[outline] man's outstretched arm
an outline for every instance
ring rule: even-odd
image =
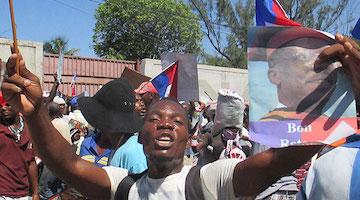
[[[13,53],[6,64],[8,76],[5,80],[2,86],[2,93],[7,102],[23,114],[27,123],[36,149],[39,155],[46,165],[60,178],[72,186],[91,199],[110,199],[110,181],[105,170],[83,160],[74,153],[70,145],[53,126],[48,115],[47,110],[42,102],[42,92],[39,80],[36,76],[26,69],[25,64],[21,56]],[[15,67],[16,59],[20,59],[19,65],[20,67],[19,74],[15,73]]]
[[[59,83],[57,79],[57,74],[53,74],[54,80],[54,82],[51,90],[49,96],[45,99],[45,103],[47,104],[51,102],[51,100],[52,102],[55,96],[56,96],[57,90],[60,84]]]
[[[314,145],[310,146],[294,146],[283,148],[272,148],[268,150],[251,157],[248,159],[237,164],[235,168],[233,178],[233,182],[234,192],[236,196],[253,196],[259,194],[282,177],[291,173],[307,161],[321,149],[324,145]]]

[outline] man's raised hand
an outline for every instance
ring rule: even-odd
[[[356,96],[360,97],[360,48],[358,44],[353,40],[340,34],[336,34],[335,38],[338,43],[331,46],[327,48],[320,54],[317,62],[325,61],[330,58],[337,57],[342,64],[345,70],[351,78],[352,85]]]
[[[4,98],[13,108],[19,111],[26,116],[27,116],[38,110],[42,101],[42,90],[40,84],[39,78],[33,74],[26,68],[25,63],[21,55],[13,53],[8,60],[6,64],[7,76],[4,81],[1,87]],[[19,59],[19,74],[16,73],[16,60]],[[0,67],[5,67],[4,65]]]

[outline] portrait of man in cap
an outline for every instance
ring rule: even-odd
[[[316,62],[319,55],[324,49],[335,43],[333,39],[323,33],[307,28],[291,27],[293,28],[271,28],[270,33],[266,34],[266,29],[259,29],[257,36],[259,41],[261,37],[264,42],[262,44],[254,40],[250,46],[249,57],[250,90],[258,92],[250,93],[251,99],[263,107],[259,109],[255,106],[253,110],[254,116],[250,115],[251,121],[258,121],[251,129],[257,133],[264,133],[269,132],[276,122],[283,125],[278,132],[279,138],[286,138],[292,133],[290,141],[298,143],[305,139],[303,136],[311,134],[310,140],[316,140],[312,133],[319,133],[316,139],[325,140],[334,130],[338,124],[337,119],[342,118],[351,118],[354,114],[355,109],[349,105],[354,106],[354,98],[351,91],[351,86],[343,72],[340,63],[335,60],[329,60],[325,63],[319,64]],[[283,142],[273,141],[268,143],[276,143],[281,146],[290,144],[289,140],[283,140]],[[355,129],[356,125],[352,119],[344,119],[347,124]],[[263,80],[258,76],[263,76]],[[341,101],[343,104],[338,106]]]

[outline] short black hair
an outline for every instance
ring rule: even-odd
[[[159,99],[161,100],[155,102],[151,104],[147,110],[146,114],[145,115],[144,119],[146,119],[150,110],[151,110],[153,106],[161,102],[166,101],[172,102],[180,106],[183,111],[184,111],[184,116],[186,120],[187,118],[188,128],[188,132],[190,133],[192,127],[191,126],[191,122],[187,115],[187,112],[185,108],[183,108],[182,104],[179,103],[177,99],[170,97],[166,97],[162,99]]]

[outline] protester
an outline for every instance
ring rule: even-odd
[[[214,125],[215,113],[217,102],[215,101],[210,101],[204,110],[204,116],[207,120],[207,122],[204,126],[202,130],[202,134],[209,133],[211,133],[211,131]]]
[[[41,102],[41,96],[42,92],[38,78],[26,69],[24,61],[20,60],[20,65],[19,75],[15,73],[15,67],[16,59],[21,58],[14,53],[9,59],[7,65],[9,77],[2,85],[4,96],[9,103],[22,111],[29,125],[35,145],[38,149],[39,154],[48,167],[69,184],[76,186],[78,190],[91,199],[109,199],[113,197],[121,180],[127,176],[127,170],[114,167],[99,168],[92,164],[77,157],[65,140],[52,125],[44,107]],[[154,199],[185,198],[185,179],[191,167],[183,167],[183,159],[185,147],[189,137],[188,128],[188,123],[185,111],[177,102],[166,99],[152,105],[146,114],[144,127],[140,134],[140,140],[143,144],[149,168],[145,176],[139,179],[130,192],[129,199],[136,199],[145,198]],[[289,173],[305,162],[320,149],[321,145],[315,146],[289,147],[281,149],[271,149],[250,158],[242,162],[236,159],[219,160],[201,168],[199,180],[205,199],[233,199],[237,197],[255,195],[259,193],[285,174]],[[117,101],[109,101],[111,109],[116,109],[124,106],[129,110],[134,108],[130,106],[126,106],[123,95],[114,95]],[[119,122],[108,118],[100,120],[108,125],[119,126]],[[99,99],[106,94],[100,92],[106,85],[94,96]],[[201,195],[201,192],[197,191],[191,195]],[[52,145],[47,145],[53,140],[58,141]],[[124,118],[122,122],[126,123],[129,119]],[[20,94],[19,86],[24,93]],[[18,96],[22,95],[21,102]],[[93,120],[87,120],[91,124]],[[175,186],[178,190],[172,190]],[[103,113],[97,111],[98,115]]]
[[[62,98],[58,96],[55,96],[53,100],[53,102],[59,105],[60,110],[61,114],[65,115],[66,114],[66,110],[67,106],[65,100]]]
[[[50,199],[50,198],[59,193],[65,189],[65,184],[62,180],[58,178],[49,170],[47,166],[42,164],[41,162],[42,168],[39,182],[40,198],[44,200]],[[53,125],[66,140],[69,144],[72,144],[71,139],[70,132],[70,128],[68,124],[62,119],[63,115],[58,104],[54,102],[49,102],[47,105],[48,110],[50,118],[53,120],[51,121]]]
[[[20,73],[23,77],[15,74],[15,65],[18,55],[12,55],[7,63],[9,79],[5,81],[2,87],[4,95],[10,104],[22,111],[29,125],[34,142],[39,149],[39,153],[47,164],[67,181],[77,187],[91,199],[107,199],[115,195],[118,185],[127,174],[126,170],[109,167],[104,169],[98,168],[78,158],[70,149],[66,142],[52,125],[44,107],[41,103],[41,88],[38,79],[25,68],[24,62],[20,60]],[[143,143],[149,166],[148,172],[133,185],[128,196],[132,199],[140,198],[159,199],[179,197],[185,198],[184,186],[186,175],[189,169],[182,167],[183,152],[189,135],[187,129],[188,124],[186,114],[178,103],[165,99],[151,106],[145,118],[145,124],[143,130],[140,134],[140,139]],[[255,195],[259,193],[281,177],[291,172],[307,160],[322,147],[319,146],[300,146],[278,149],[270,149],[249,158],[241,163],[233,159],[221,160],[202,167],[200,171],[200,190],[195,190],[199,194],[204,190],[205,199],[209,199],[212,194],[212,199],[234,199],[235,197]],[[355,94],[359,96],[360,86],[360,78],[358,78],[360,58],[359,50],[351,44],[351,40],[337,36],[338,43],[324,50],[320,57],[338,56],[349,73],[353,84]],[[178,185],[183,191],[168,192],[170,187],[165,187],[164,180],[172,186]],[[57,140],[55,144],[50,147],[47,145],[53,140]],[[18,97],[21,90],[23,92],[21,102]],[[337,182],[333,182],[333,188],[337,188]],[[338,187],[343,191],[343,187]]]
[[[146,157],[143,150],[143,145],[138,142],[138,135],[133,135],[122,145],[118,148],[111,159],[110,166],[120,167],[121,168],[128,169],[129,173],[130,173],[134,174],[141,173],[147,169]]]
[[[210,133],[203,136],[200,144],[204,147],[204,153],[200,159],[199,158],[201,164],[206,164],[215,161],[219,159],[230,158],[237,158],[241,161],[245,159],[246,156],[242,149],[241,142],[241,135],[244,109],[245,107],[243,98],[239,96],[236,92],[229,90],[223,89],[218,92],[217,106],[215,114],[214,125]]]
[[[45,200],[47,200],[63,191],[64,190],[66,186],[65,183],[55,176],[54,175],[45,165],[42,170],[39,182],[39,187],[40,193],[39,191],[40,197],[40,199]]]
[[[35,160],[35,154],[28,129],[23,117],[17,111],[16,107],[13,107],[6,102],[1,94],[0,99],[1,108],[0,117],[0,184],[0,200],[15,199],[27,199],[32,197],[33,200],[39,200],[38,177],[38,169]]]
[[[53,100],[53,102],[59,105],[59,108],[61,113],[63,117],[61,118],[64,120],[68,123],[69,121],[69,119],[67,115],[66,116],[67,112],[67,107],[66,103],[64,99],[58,96],[55,96]]]
[[[153,103],[159,100],[160,98],[158,92],[151,82],[147,81],[149,82],[143,82],[138,88],[134,90],[137,95],[138,93],[141,97],[145,105],[146,110],[152,103]]]
[[[314,199],[318,200],[333,199],[340,199],[347,200],[359,198],[359,192],[360,178],[359,174],[360,160],[360,139],[358,135],[347,137],[346,144],[334,149],[320,157],[310,169],[307,177],[303,184],[301,190],[298,194],[297,198],[301,200],[304,199]],[[343,65],[351,78],[354,92],[358,101],[360,93],[360,79],[359,75],[360,71],[360,46],[354,41],[341,35],[336,35],[337,44],[326,49],[321,53],[317,62],[320,64],[330,58],[337,57],[341,59]]]
[[[142,99],[140,94],[135,93],[135,100],[136,98],[135,107],[135,112],[136,112],[143,118],[145,116],[146,110],[145,104],[143,100]]]
[[[60,84],[57,78],[57,73],[53,74],[54,81],[53,85],[49,94],[50,95],[44,98],[44,103],[47,104],[53,101],[54,97],[56,96],[57,90]]]
[[[68,124],[65,120],[62,119],[63,115],[60,108],[59,104],[52,102],[51,101],[48,105],[49,116],[53,120],[51,121],[53,125],[61,134],[71,145],[70,128]]]
[[[354,135],[349,137],[347,143],[337,148],[334,148],[317,159],[311,167],[299,193],[297,195],[297,199],[301,200],[312,199],[320,200],[331,199],[337,199],[350,200],[359,198],[359,190],[360,178],[359,174],[360,160],[360,156],[359,152],[360,148],[360,139],[359,135]]]
[[[73,97],[70,101],[71,108],[71,112],[69,113],[68,117],[71,121],[71,119],[76,120],[76,121],[81,123],[83,125],[81,126],[89,127],[89,125],[82,113],[79,107],[78,102],[78,97]]]
[[[95,131],[93,127],[91,127],[82,114],[78,105],[78,97],[71,97],[73,98],[69,99],[68,103],[71,109],[71,111],[68,116],[70,129],[71,129],[71,135],[70,133],[72,143],[74,147],[78,156],[80,153],[81,146],[86,137],[89,135],[89,137],[93,136],[94,138]],[[89,134],[89,132],[93,133],[94,134]]]
[[[95,165],[100,167],[107,166],[112,152],[111,146],[109,138],[105,134],[100,132],[96,132],[96,133],[84,139],[84,140],[81,145],[80,150],[79,156],[83,159],[90,162],[95,164]]]
[[[111,159],[111,165],[125,168],[135,173],[139,173],[147,169],[145,156],[142,149],[143,149],[142,145],[138,143],[138,136],[133,134],[138,132],[141,126],[143,120],[139,116],[134,110],[135,104],[135,97],[133,93],[133,90],[127,80],[123,78],[119,78],[109,82],[102,87],[93,97],[83,97],[78,100],[80,109],[83,113],[85,118],[90,124],[108,137],[111,144],[111,149],[115,151]]]
[[[85,139],[84,135],[82,134],[80,129],[75,127],[76,128],[71,129],[70,133],[71,141],[73,145],[73,149],[74,148],[77,155],[80,155],[80,151],[82,143]]]

